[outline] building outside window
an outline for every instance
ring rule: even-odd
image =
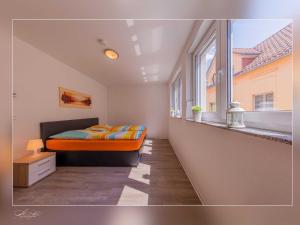
[[[239,101],[242,107],[247,111],[291,111],[292,107],[292,28],[290,21],[286,20],[234,20],[232,23],[232,51],[233,101]],[[255,96],[255,98],[261,105],[253,104],[252,96]],[[268,98],[272,99],[272,108],[269,103]],[[271,93],[273,94],[260,95],[260,93]],[[255,35],[249,35],[255,32]]]

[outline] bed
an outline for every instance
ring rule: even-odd
[[[99,123],[99,118],[89,118],[87,119],[68,120],[45,122],[40,123],[40,128],[41,138],[44,143],[44,148],[42,151],[56,152],[56,160],[57,166],[137,166],[140,158],[140,150],[143,144],[144,138],[145,140],[147,129],[144,130],[138,139],[134,140],[65,140],[49,139],[50,136],[69,130],[74,130],[85,129]]]

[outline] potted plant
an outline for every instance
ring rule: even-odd
[[[198,105],[194,105],[196,106],[192,106],[192,109],[194,121],[200,122],[201,120],[201,107]]]

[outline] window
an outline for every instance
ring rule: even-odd
[[[182,115],[182,79],[180,75],[176,78],[176,79],[172,84],[171,90],[172,94],[171,112],[171,116],[174,117],[180,118]]]
[[[231,47],[230,51],[231,61],[231,101],[236,101],[240,102],[242,108],[246,109],[245,118],[247,126],[286,131],[291,131],[291,116],[293,95],[292,76],[292,29],[291,20],[234,20],[230,21],[231,38],[230,39]]]
[[[242,68],[246,67],[248,65],[252,62],[253,62],[255,58],[253,57],[248,57],[250,58],[244,57],[240,60],[242,60]]]
[[[255,111],[268,111],[273,110],[273,93],[267,93],[269,94],[254,95],[254,105],[253,107]]]
[[[202,116],[203,120],[220,122],[226,122],[226,111],[231,102],[240,102],[241,107],[245,109],[245,122],[248,127],[253,127],[281,131],[291,132],[292,126],[292,105],[293,97],[292,74],[292,27],[291,20],[284,19],[280,20],[236,20],[204,21],[201,32],[203,33],[197,44],[191,44],[196,47],[192,50],[193,72],[193,104],[202,106]]]
[[[224,71],[226,71],[227,50],[226,52],[227,40],[226,35],[223,35],[224,30],[226,34],[227,22],[225,21],[207,21],[208,30],[198,44],[193,52],[194,82],[193,89],[194,87],[194,99],[193,104],[201,106],[202,110],[202,116],[203,120],[214,121],[219,122],[225,120],[226,114],[225,112],[227,107],[226,81],[227,77],[222,75],[222,66]],[[222,91],[226,94],[221,95]],[[221,47],[225,49],[224,52]]]
[[[196,53],[195,59],[197,87],[197,105],[201,106],[203,112],[216,112],[216,40],[214,35],[203,47],[197,55]]]

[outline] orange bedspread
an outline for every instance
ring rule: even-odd
[[[139,150],[141,146],[145,137],[146,133],[146,128],[142,133],[139,139],[135,140],[72,140],[54,139],[50,139],[46,141],[46,145],[47,149],[53,150],[74,151],[85,151],[83,150],[90,151],[134,151]]]

